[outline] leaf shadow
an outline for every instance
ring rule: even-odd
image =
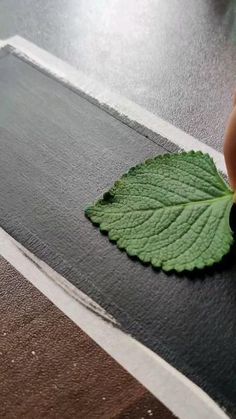
[[[184,270],[186,271],[178,272],[174,271],[166,272],[166,275],[172,277],[177,276],[178,278],[187,279],[195,281],[203,281],[208,278],[212,278],[216,275],[225,273],[228,271],[232,270],[233,266],[235,266],[236,245],[234,244],[231,248],[230,252],[226,255],[224,256],[220,262],[213,265],[209,267],[206,267],[202,269],[199,269],[195,268],[194,270],[190,271]]]

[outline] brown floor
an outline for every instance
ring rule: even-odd
[[[58,418],[62,419],[71,418],[92,419],[101,418],[105,419],[118,418],[144,418],[173,419],[174,417],[167,409],[82,331],[2,258],[0,258],[0,410],[0,418]]]

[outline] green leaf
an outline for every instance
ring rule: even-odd
[[[99,225],[101,231],[106,231],[112,241],[116,241],[118,247],[125,250],[131,256],[137,256],[142,262],[149,262],[155,267],[160,267],[165,271],[173,270],[180,271],[209,266],[221,260],[224,255],[228,252],[233,241],[233,235],[229,223],[229,216],[233,201],[233,193],[218,172],[211,157],[207,154],[192,151],[188,153],[170,154],[158,156],[132,168],[117,182],[109,192],[105,193],[103,198],[86,210],[87,217],[94,223]]]

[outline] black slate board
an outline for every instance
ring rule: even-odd
[[[131,166],[149,157],[162,153],[163,149],[85,99],[13,55],[9,54],[0,59],[0,224],[11,235],[101,305],[118,320],[123,328],[160,355],[208,392],[215,400],[221,403],[232,412],[236,411],[236,273],[235,249],[222,265],[213,270],[183,276],[166,275],[127,257],[126,253],[121,252],[84,217],[84,208],[110,187],[117,178]]]

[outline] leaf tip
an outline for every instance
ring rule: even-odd
[[[91,215],[92,207],[87,207],[84,211],[85,216],[90,219]]]

